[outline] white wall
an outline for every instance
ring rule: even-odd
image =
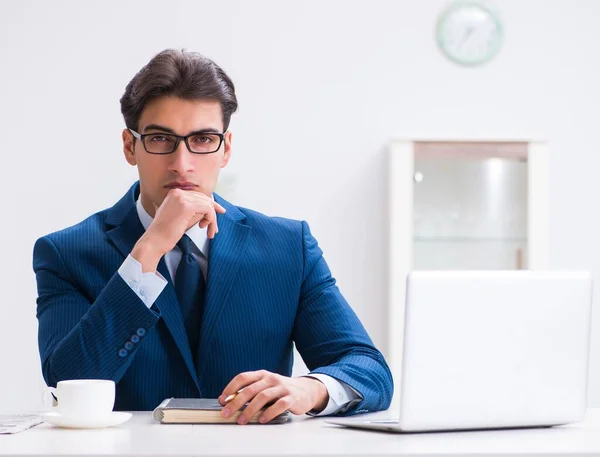
[[[232,125],[235,149],[231,168],[236,174],[236,203],[272,214],[308,220],[343,291],[379,346],[387,340],[385,320],[386,279],[385,146],[391,138],[437,138],[546,139],[551,147],[551,264],[553,268],[582,268],[600,272],[600,219],[598,212],[600,158],[597,137],[600,70],[600,2],[593,0],[496,0],[505,25],[506,39],[500,55],[487,67],[465,70],[446,61],[434,46],[433,31],[437,16],[447,2],[442,0],[338,1],[74,1],[4,1],[0,9],[0,114],[2,162],[0,193],[3,197],[1,233],[5,261],[0,263],[2,372],[0,376],[0,408],[7,410],[37,408],[40,373],[36,342],[35,282],[31,266],[32,245],[37,237],[71,224],[115,202],[137,175],[123,160],[120,148],[121,119],[118,101],[128,81],[155,53],[166,47],[185,47],[211,56],[231,75],[238,89],[240,109]],[[595,315],[589,403],[600,407],[600,312]]]

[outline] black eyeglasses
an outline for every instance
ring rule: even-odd
[[[224,133],[204,132],[198,132],[185,136],[181,136],[173,134],[163,133],[140,134],[132,129],[128,129],[134,137],[141,141],[146,151],[151,154],[169,154],[174,152],[182,139],[184,141],[189,151],[194,154],[208,154],[213,153],[219,150],[224,139]]]

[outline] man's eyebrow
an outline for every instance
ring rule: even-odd
[[[150,124],[145,126],[142,132],[145,132],[149,130],[156,130],[165,132],[173,134],[176,134],[173,129],[163,126],[156,124]],[[211,127],[205,128],[193,131],[187,134],[189,135],[208,133],[222,133],[217,129]]]
[[[144,132],[148,130],[158,130],[170,133],[175,133],[174,130],[171,129],[167,127],[156,124],[150,124],[146,126],[145,126],[142,132]]]
[[[213,128],[202,128],[204,129],[197,130],[190,133],[190,134],[194,134],[213,133],[223,133],[217,129]]]

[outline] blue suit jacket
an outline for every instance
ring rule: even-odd
[[[262,369],[288,376],[292,374],[293,342],[311,371],[331,376],[353,387],[363,398],[341,412],[348,414],[384,409],[389,406],[393,389],[391,373],[381,353],[376,349],[357,317],[340,293],[319,248],[306,223],[279,218],[271,218],[253,211],[234,206],[215,195],[215,200],[228,210],[218,217],[219,233],[210,243],[205,310],[196,361],[192,357],[174,289],[163,258],[157,268],[169,283],[149,310],[117,271],[144,231],[134,206],[140,187],[137,182],[115,206],[95,214],[77,225],[41,238],[34,244],[33,263],[38,286],[37,315],[39,322],[39,345],[43,374],[48,386],[64,379],[95,378],[115,380],[117,388],[115,410],[151,410],[167,397],[217,397],[232,378],[241,372]]]

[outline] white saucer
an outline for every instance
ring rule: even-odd
[[[110,415],[100,418],[75,419],[66,417],[57,412],[46,412],[41,415],[42,419],[46,422],[61,427],[83,429],[90,429],[110,427],[122,424],[132,417],[132,413],[122,412],[111,412]]]

